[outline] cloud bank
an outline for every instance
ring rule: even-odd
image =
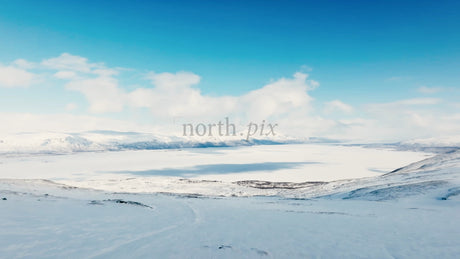
[[[0,63],[0,87],[9,88],[15,88],[20,87],[18,88],[28,87],[32,84],[36,76],[32,73],[26,71],[26,70],[12,66],[2,66]]]
[[[28,120],[33,121],[36,128],[40,123],[49,127],[39,126],[40,130],[71,130],[73,125],[75,130],[94,128],[115,130],[119,129],[128,130],[126,125],[130,125],[130,130],[163,130],[171,134],[176,134],[175,130],[180,131],[180,127],[171,123],[209,122],[214,123],[227,117],[242,125],[251,122],[269,121],[279,124],[280,134],[298,137],[323,137],[343,140],[366,141],[393,141],[415,138],[457,135],[460,130],[460,113],[447,112],[446,106],[455,106],[439,98],[417,97],[385,103],[373,103],[357,106],[348,104],[334,96],[328,101],[320,103],[313,98],[315,88],[319,87],[319,82],[310,79],[309,74],[298,71],[291,76],[276,79],[259,88],[237,96],[211,96],[202,93],[199,86],[202,77],[190,71],[169,72],[150,72],[139,74],[144,83],[133,88],[122,84],[123,69],[107,67],[103,62],[95,63],[84,57],[64,53],[60,55],[34,63],[23,59],[19,59],[6,66],[0,66],[0,87],[9,88],[40,87],[49,82],[55,82],[65,90],[85,98],[87,107],[83,104],[69,103],[55,114],[45,115],[2,113],[3,117],[9,116],[12,121],[10,126],[3,126],[3,130],[8,132],[35,126],[21,123],[28,115]],[[137,111],[147,111],[149,119],[142,118],[128,119],[129,123],[122,119],[112,120],[104,117],[108,115],[112,118],[118,115]],[[73,112],[81,107],[88,111],[72,120],[72,114],[61,115],[66,112]],[[424,88],[418,90],[423,94],[436,93],[440,89]],[[90,127],[76,126],[77,122]],[[50,123],[44,120],[55,120]],[[20,125],[15,128],[11,125]]]

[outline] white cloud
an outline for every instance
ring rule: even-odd
[[[421,93],[426,94],[434,94],[439,92],[443,90],[441,87],[431,87],[423,86],[419,88],[418,87],[418,91]]]
[[[97,78],[72,81],[66,84],[66,88],[70,90],[78,91],[84,94],[90,104],[89,111],[95,113],[114,112],[118,112],[123,110],[124,101],[125,96],[124,92],[118,88],[118,84],[117,80],[109,77],[101,77]]]
[[[307,79],[309,75],[302,73],[297,73],[291,78],[282,78],[241,96],[222,96],[218,97],[203,95],[199,89],[192,86],[199,83],[201,77],[190,72],[178,72],[176,73],[149,73],[149,78],[154,86],[153,88],[138,88],[128,92],[122,89],[116,80],[110,77],[100,77],[95,79],[75,80],[66,84],[67,89],[78,91],[84,94],[90,105],[90,112],[100,113],[121,111],[124,107],[143,108],[149,109],[152,115],[149,119],[157,125],[164,125],[174,120],[178,120],[184,123],[200,122],[205,123],[216,123],[228,116],[237,125],[246,126],[248,122],[260,123],[264,120],[268,123],[279,123],[280,134],[287,134],[303,136],[328,129],[334,125],[333,121],[315,116],[310,116],[312,99],[307,92],[319,85],[314,81]],[[172,130],[182,130],[177,127]]]
[[[132,113],[145,115],[144,110],[150,111],[147,124],[158,126],[165,125],[176,119],[186,123],[198,122],[207,123],[215,123],[228,116],[236,124],[246,125],[250,121],[257,123],[264,121],[280,124],[278,133],[303,137],[324,137],[360,141],[397,141],[405,139],[458,134],[460,130],[460,115],[448,116],[450,110],[458,104],[449,104],[438,98],[414,98],[385,103],[368,104],[361,107],[354,107],[339,100],[333,100],[324,104],[324,112],[322,116],[315,112],[315,104],[310,92],[319,86],[318,82],[309,79],[307,73],[298,72],[291,77],[277,79],[257,89],[238,96],[210,96],[202,93],[197,86],[201,82],[201,77],[191,72],[161,73],[151,72],[143,77],[150,81],[151,85],[131,87],[123,87],[116,78],[121,70],[107,67],[102,63],[92,63],[86,58],[65,53],[57,57],[44,60],[39,64],[34,64],[24,60],[16,60],[9,66],[0,66],[0,87],[26,87],[34,82],[36,77],[49,78],[51,70],[53,77],[68,80],[64,84],[66,89],[79,92],[84,95],[89,104],[89,112],[96,113],[119,112],[125,109]],[[39,75],[33,74],[25,70],[34,68],[46,71]],[[78,107],[75,103],[70,103],[65,106],[65,110],[72,111]],[[435,88],[419,88],[422,93],[435,93]],[[81,117],[78,122],[86,120],[90,123],[95,119],[91,117]],[[52,124],[61,130],[62,124]],[[27,116],[19,116],[17,120],[27,118]],[[343,119],[342,114],[347,114],[347,119]],[[358,113],[361,117],[351,117]]]
[[[441,102],[441,99],[437,98],[412,98],[414,99],[410,99],[399,101],[400,104],[409,105],[432,105],[437,104]]]
[[[94,113],[117,112],[122,111],[126,101],[126,95],[122,89],[118,86],[118,81],[113,77],[119,73],[117,69],[108,68],[102,63],[90,63],[87,58],[66,53],[64,53],[59,56],[54,58],[46,59],[41,62],[41,67],[58,71],[53,74],[54,78],[69,80],[65,85],[67,89],[80,92],[84,95],[90,104],[89,111]]]
[[[267,119],[271,117],[279,117],[284,114],[288,113],[292,110],[300,111],[304,111],[308,109],[311,98],[307,93],[308,90],[317,86],[317,82],[306,80],[308,75],[301,73],[296,73],[293,79],[282,78],[263,87],[241,96],[228,96],[214,97],[203,95],[200,90],[192,87],[193,85],[198,84],[200,80],[199,76],[189,72],[180,72],[176,73],[151,73],[148,75],[155,87],[153,88],[139,88],[133,91],[128,94],[129,104],[135,107],[142,107],[149,108],[152,112],[154,116],[166,118],[169,117],[188,117],[195,120],[199,117],[210,119],[220,116],[232,115],[239,118],[254,119]]]
[[[338,112],[349,113],[353,112],[353,107],[339,100],[332,100],[334,101],[326,102],[325,105],[325,113],[329,114],[331,113]]]
[[[60,79],[77,79],[78,77],[77,73],[73,71],[67,71],[64,70],[56,72],[53,76]]]
[[[433,105],[437,104],[441,102],[441,99],[437,98],[415,98],[411,99],[408,99],[395,102],[395,104],[410,105]]]
[[[88,63],[88,59],[83,57],[73,55],[66,53],[62,53],[59,57],[47,59],[42,61],[41,65],[47,68],[57,70],[76,71],[81,72],[88,73],[97,65]]]
[[[135,107],[140,107],[149,108],[154,116],[158,118],[189,116],[194,117],[215,112],[216,111],[212,99],[202,95],[199,89],[192,88],[193,85],[198,84],[200,80],[199,76],[190,72],[164,73],[158,73],[151,72],[147,76],[151,81],[155,88],[138,88],[127,94],[128,104]]]
[[[312,104],[313,99],[308,92],[320,85],[315,81],[308,79],[308,74],[302,73],[296,73],[290,78],[280,78],[260,88],[239,96],[208,96],[201,93],[200,89],[195,87],[201,80],[200,76],[190,72],[181,71],[176,73],[161,73],[151,72],[145,77],[152,82],[153,87],[139,87],[130,91],[125,91],[111,73],[94,78],[79,80],[72,80],[66,85],[67,89],[78,91],[84,94],[90,105],[90,112],[102,113],[107,112],[118,112],[127,107],[140,108],[145,108],[151,111],[152,119],[156,125],[162,125],[178,118],[185,123],[193,122],[214,123],[228,116],[237,124],[246,125],[250,121],[257,123],[265,121],[279,124],[279,133],[303,137],[314,136],[361,141],[395,141],[417,137],[425,137],[434,134],[452,134],[459,124],[450,122],[432,110],[433,106],[441,104],[443,100],[436,98],[415,98],[386,103],[367,104],[360,112],[363,117],[346,119],[328,119],[314,114]],[[325,114],[351,113],[357,110],[350,105],[338,100],[333,100],[325,104]]]
[[[404,107],[409,108],[407,107],[422,106],[432,106],[441,103],[442,100],[438,98],[413,98],[409,99],[406,99],[393,102],[385,103],[379,103],[367,105],[366,109],[372,111],[376,110],[377,111],[381,111],[385,112],[386,107],[387,108],[391,109],[395,107],[400,107],[398,108]]]
[[[75,80],[66,84],[67,89],[78,91],[84,94],[90,105],[90,112],[100,113],[122,111],[125,107],[144,108],[150,110],[153,121],[157,124],[167,123],[176,118],[187,123],[195,122],[214,123],[228,116],[236,124],[240,123],[245,125],[250,121],[260,123],[264,120],[284,125],[279,127],[287,134],[302,134],[311,133],[315,130],[322,130],[334,124],[330,121],[322,118],[310,116],[312,99],[307,92],[318,85],[315,81],[307,80],[308,75],[303,73],[297,73],[291,78],[282,78],[266,85],[261,88],[240,96],[222,96],[218,97],[203,95],[199,89],[192,87],[200,82],[200,77],[190,72],[178,72],[176,73],[149,73],[148,77],[152,82],[153,88],[140,87],[129,92],[122,89],[113,77],[100,77],[95,79]]]
[[[61,72],[66,73],[72,72],[76,74],[78,73],[93,74],[99,76],[111,76],[119,74],[117,69],[111,69],[107,68],[103,63],[90,63],[87,58],[70,54],[68,53],[64,53],[59,56],[54,58],[46,59],[41,62],[41,66],[45,68],[54,70],[58,70],[57,74]],[[71,78],[64,78],[66,79],[73,79]],[[63,79],[64,77],[59,77]]]
[[[68,111],[73,111],[78,108],[77,104],[73,103],[69,103],[65,106],[65,110]]]
[[[248,119],[267,119],[271,117],[278,118],[295,111],[294,113],[306,115],[310,109],[310,103],[312,99],[307,92],[317,87],[318,86],[317,82],[311,80],[307,80],[308,74],[298,72],[294,74],[293,78],[282,78],[259,89],[250,92],[240,97],[237,102],[237,106],[241,114],[246,114]]]
[[[154,117],[161,119],[173,117],[187,117],[191,119],[220,117],[230,115],[244,119],[257,119],[280,118],[290,113],[305,116],[310,109],[311,98],[307,92],[319,86],[319,83],[313,80],[307,80],[308,74],[298,72],[291,78],[281,78],[261,88],[240,96],[222,96],[218,97],[203,95],[199,88],[194,88],[201,80],[200,76],[190,72],[183,71],[175,73],[159,73],[151,72],[145,77],[152,82],[154,88],[140,87],[127,93],[114,77],[118,74],[118,70],[105,67],[102,63],[90,63],[87,58],[64,53],[57,57],[43,60],[41,66],[48,69],[59,70],[52,75],[56,78],[70,80],[66,85],[67,89],[81,92],[86,98],[90,104],[89,111],[94,113],[115,112],[121,111],[126,107],[148,108]]]
[[[95,69],[91,72],[94,74],[101,76],[111,76],[118,75],[119,72],[117,70],[113,69],[103,68],[98,68],[100,69]]]
[[[21,87],[26,87],[30,86],[33,82],[35,78],[34,74],[22,69],[11,66],[1,66],[0,64],[0,87],[10,88]]]
[[[313,68],[307,65],[303,65],[300,67],[300,71],[302,72],[306,72],[307,73],[312,71],[313,69]]]
[[[147,74],[146,78],[151,80],[154,85],[158,88],[170,91],[174,89],[175,90],[179,90],[187,88],[200,82],[201,78],[197,75],[193,73],[189,72],[182,71],[174,74],[165,72],[163,73],[159,73],[151,72]]]
[[[347,138],[359,138],[363,141],[386,141],[390,142],[418,138],[425,138],[435,136],[452,136],[457,135],[460,130],[460,120],[446,116],[446,114],[443,100],[435,98],[415,98],[386,103],[379,103],[366,105],[363,109],[365,116],[359,123],[345,125],[341,131],[333,132],[338,136],[343,136]]]
[[[36,67],[37,66],[33,63],[23,59],[17,59],[11,64],[19,68],[26,69],[31,69]]]

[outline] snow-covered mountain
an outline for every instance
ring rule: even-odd
[[[239,136],[210,137],[208,136],[203,137],[179,136],[137,132],[127,132],[103,130],[71,133],[67,132],[27,132],[3,135],[0,135],[0,154],[65,154],[79,152],[91,152],[137,150],[172,149],[185,148],[228,147],[259,145],[288,144],[296,143],[331,144],[358,145],[373,148],[390,148],[402,150],[442,153],[452,150],[456,147],[460,146],[460,138],[453,137],[437,139],[417,139],[387,144],[383,143],[369,144],[355,144],[340,140],[315,137],[296,138],[279,134],[275,136],[264,137],[246,138]]]
[[[242,146],[266,144],[297,143],[302,142],[301,140],[280,135],[274,137],[264,138],[254,138],[246,139],[234,136],[224,137],[187,137],[169,136],[149,133],[129,132],[124,132],[100,130],[101,131],[94,131],[74,133],[46,132],[22,133],[12,134],[0,136],[0,154],[62,154],[78,152],[135,150],[169,149],[207,147],[221,147]],[[310,142],[319,142],[314,137]]]

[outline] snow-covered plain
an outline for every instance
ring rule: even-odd
[[[437,154],[387,149],[364,148],[360,146],[294,144],[282,145],[105,152],[88,152],[59,155],[40,155],[8,154],[0,157],[0,197],[7,200],[0,200],[0,258],[133,258],[317,258],[458,258],[460,254],[460,223],[457,219],[460,214],[460,150],[456,147],[445,153]]]

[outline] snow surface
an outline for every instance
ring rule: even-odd
[[[73,186],[120,192],[152,192],[195,193],[208,195],[240,196],[273,194],[274,191],[249,188],[242,181],[252,180],[276,182],[320,182],[378,176],[400,167],[427,157],[426,153],[380,149],[372,149],[355,146],[300,144],[292,145],[266,145],[223,148],[203,148],[152,150],[109,152],[88,152],[63,155],[9,156],[0,158],[2,177],[21,179],[47,179]]]
[[[7,258],[319,258],[458,258],[460,254],[460,223],[457,219],[460,214],[460,148],[438,154],[332,145],[276,145],[221,148],[83,153],[64,155],[3,155],[0,163],[0,257]]]

